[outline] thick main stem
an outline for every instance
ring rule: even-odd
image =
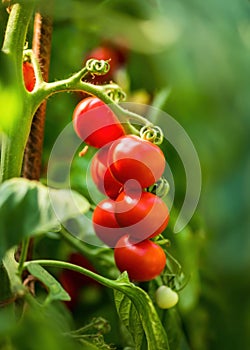
[[[13,5],[9,18],[7,26],[2,50],[6,53],[15,74],[16,81],[13,87],[19,96],[22,103],[20,107],[20,113],[13,124],[8,131],[3,137],[1,153],[1,167],[0,182],[1,182],[10,178],[20,176],[25,145],[27,141],[32,116],[32,112],[28,94],[25,90],[23,85],[22,66],[23,48],[25,44],[27,30],[29,22],[33,12],[35,1],[29,1],[25,3],[17,3]]]

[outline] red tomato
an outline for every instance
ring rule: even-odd
[[[108,158],[108,163],[115,178],[122,183],[125,184],[127,180],[133,179],[139,182],[142,187],[148,187],[153,184],[162,176],[165,166],[165,160],[164,155],[160,148],[151,142],[144,140],[134,135],[126,135],[113,142],[110,148]]]
[[[114,212],[115,202],[109,199],[105,199],[98,204],[94,210],[92,219],[95,232],[99,239],[109,246],[114,247],[119,239],[124,234],[123,230],[119,225],[116,220]]]
[[[128,191],[127,194],[124,190],[117,198],[115,208],[115,216],[118,223],[121,227],[126,227],[126,231],[134,240],[139,241],[159,235],[167,226],[169,219],[169,212],[167,206],[160,197],[148,192]]]
[[[148,281],[153,279],[159,275],[163,270],[166,264],[166,256],[163,250],[160,246],[149,240],[145,240],[139,243],[135,244],[129,239],[129,235],[125,235],[118,241],[116,246],[114,250],[114,255],[116,264],[119,270],[122,272],[126,270],[131,280],[138,281]]]
[[[95,97],[89,97],[79,102],[75,109],[73,113],[73,125],[76,132],[79,137],[88,144],[94,147],[100,148],[112,141],[113,141],[125,134],[124,130],[122,126],[110,108],[103,102],[99,99]]]
[[[122,188],[122,184],[115,179],[107,165],[107,160],[109,147],[104,147],[99,150],[94,156],[91,163],[91,175],[93,180],[99,191],[111,198],[116,199],[118,195]]]
[[[22,67],[23,71],[24,83],[26,88],[30,93],[34,88],[36,80],[35,77],[34,69],[31,63],[27,61],[24,62]]]

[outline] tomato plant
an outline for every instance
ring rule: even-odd
[[[165,166],[165,158],[163,153],[159,147],[148,141],[140,138],[134,135],[126,135],[113,142],[110,148],[108,158],[108,163],[113,174],[117,180],[124,184],[129,180],[133,179],[139,183],[143,187],[147,187],[155,183],[163,174]]]
[[[114,255],[116,263],[120,271],[127,271],[130,278],[135,281],[148,281],[155,278],[157,276],[162,272],[166,264],[166,256],[164,252],[160,246],[149,240],[145,240],[138,243],[134,243],[129,237],[129,235],[123,235],[117,243],[114,251]]]
[[[164,76],[163,61],[158,52],[162,53],[161,42],[168,42],[168,60],[178,61],[175,55],[170,54],[172,42],[177,44],[184,35],[177,26],[188,22],[168,23],[171,33],[166,33],[162,13],[157,18],[158,1],[146,2],[143,7],[138,0],[128,3],[124,1],[75,2],[65,1],[62,5],[57,1],[54,8],[38,0],[22,1],[2,1],[9,6],[8,12],[0,10],[0,34],[4,34],[1,53],[0,96],[2,108],[0,122],[1,139],[0,194],[0,348],[40,350],[45,347],[52,350],[85,349],[116,349],[161,350],[198,349],[196,336],[189,335],[187,324],[194,315],[201,289],[197,270],[179,305],[178,313],[162,310],[174,306],[178,300],[177,291],[185,276],[177,259],[181,258],[187,270],[197,265],[199,240],[204,234],[197,225],[185,227],[180,235],[173,235],[178,215],[177,211],[184,196],[174,151],[175,146],[184,153],[184,168],[191,173],[193,164],[186,149],[187,138],[182,139],[182,133],[173,132],[175,124],[171,118],[164,119],[162,125],[160,109],[165,107],[169,92],[168,84],[172,84],[175,91],[185,84],[183,96],[188,99],[195,92],[186,85],[189,76],[197,76],[190,70],[176,69]],[[80,303],[81,293],[88,285],[103,285],[98,303],[94,305]],[[164,175],[171,169],[175,180],[174,198],[163,199]],[[168,105],[186,117],[186,103],[172,95]],[[89,168],[95,186],[101,192],[91,199],[87,177]],[[203,101],[215,88],[202,95],[202,114],[205,110]],[[81,140],[88,145],[77,157]],[[88,96],[75,106],[77,96]],[[79,137],[66,132],[72,127]],[[127,44],[125,50],[118,46],[118,42]],[[168,201],[173,220],[169,221]],[[141,105],[145,101],[155,107]],[[82,63],[83,51],[88,53]],[[186,41],[179,52],[186,49]],[[126,59],[129,50],[131,61]],[[169,164],[166,170],[166,153]],[[103,322],[102,315],[108,320]],[[188,201],[192,199],[189,192]]]
[[[120,137],[124,135],[124,131],[122,126],[110,108],[99,99],[94,97],[90,97],[80,101],[74,110],[73,115],[73,125],[76,132],[79,137],[88,144],[95,147],[100,148],[115,140]]]
[[[161,198],[149,192],[128,190],[120,193],[116,200],[115,211],[115,217],[120,226],[126,228],[126,230],[134,240],[143,240],[147,238],[151,238],[160,234],[167,226],[169,219],[169,213],[166,205]]]
[[[111,198],[116,199],[118,195],[122,188],[122,184],[114,178],[108,166],[107,161],[109,148],[108,146],[102,148],[96,153],[91,162],[91,172],[92,178],[99,191]]]

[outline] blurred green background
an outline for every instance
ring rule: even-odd
[[[89,51],[104,41],[126,46],[128,58],[117,78],[128,94],[128,101],[151,102],[163,88],[171,88],[170,96],[161,107],[181,124],[192,140],[199,155],[202,171],[202,189],[200,201],[195,215],[188,229],[176,235],[168,233],[179,260],[183,263],[183,268],[191,273],[190,285],[182,292],[180,308],[190,348],[194,350],[250,349],[250,259],[249,190],[250,161],[249,157],[250,91],[249,85],[250,73],[250,3],[246,0],[225,0],[204,2],[197,0],[147,0],[65,1],[54,0],[54,23],[50,75],[50,80],[65,78],[80,68],[84,59]],[[44,146],[44,168],[54,142],[63,127],[71,121],[73,109],[79,99],[76,94],[62,94],[49,99]],[[168,160],[175,178],[176,190],[175,206],[179,209],[185,194],[185,174],[178,156],[170,148]],[[5,10],[1,9],[1,35],[2,39],[7,16]],[[30,28],[29,37],[31,41],[32,32]]]

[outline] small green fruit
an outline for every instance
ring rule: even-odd
[[[175,306],[177,303],[179,299],[179,297],[177,293],[170,288],[164,285],[162,285],[156,290],[155,299],[156,297],[156,302],[159,307],[163,309],[168,309]]]

